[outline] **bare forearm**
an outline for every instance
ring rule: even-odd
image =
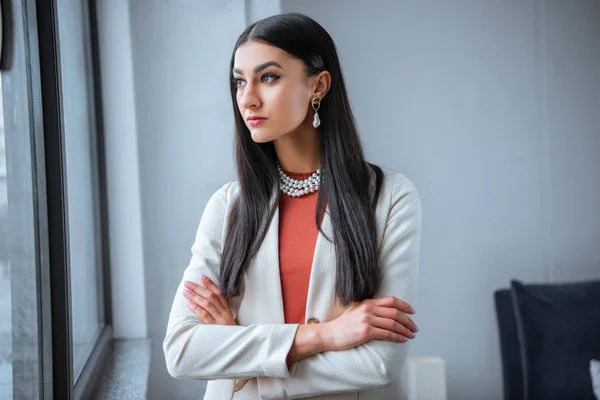
[[[327,346],[324,339],[323,330],[323,326],[320,324],[308,324],[306,325],[301,325],[298,327],[294,341],[288,356],[288,362],[295,362],[327,350]]]

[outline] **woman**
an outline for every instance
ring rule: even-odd
[[[410,304],[416,291],[422,210],[417,190],[406,177],[365,162],[348,99],[335,46],[330,36],[318,23],[303,15],[295,13],[268,17],[248,27],[237,40],[231,60],[231,90],[236,132],[235,143],[238,181],[226,184],[210,198],[201,218],[190,261],[174,299],[163,347],[169,373],[176,378],[210,380],[204,399],[276,399],[313,397],[319,399],[399,399],[403,393],[398,381],[408,347],[417,329],[407,314],[415,313]]]

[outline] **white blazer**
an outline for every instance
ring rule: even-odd
[[[163,346],[168,371],[173,377],[183,379],[209,380],[204,400],[291,399],[301,398],[330,399],[395,400],[405,397],[405,391],[398,380],[410,345],[378,340],[373,340],[348,350],[323,352],[293,363],[288,370],[286,358],[294,340],[298,324],[285,324],[279,270],[278,247],[278,209],[276,209],[263,243],[244,275],[241,294],[229,301],[240,326],[205,325],[186,306],[187,301],[182,293],[184,280],[199,282],[203,274],[219,285],[219,268],[225,228],[232,205],[239,194],[238,182],[230,182],[217,191],[207,203],[191,250],[192,256],[174,298]],[[383,271],[382,284],[376,297],[392,295],[414,305],[416,299],[421,225],[421,202],[415,186],[402,174],[384,170],[384,179],[376,210],[377,231],[380,261]],[[314,317],[320,322],[331,321],[345,310],[335,300],[335,254],[333,245],[319,232],[311,271],[305,315],[306,321]],[[321,227],[328,237],[332,237],[331,223],[327,208]],[[242,390],[234,391],[235,381],[250,378]]]

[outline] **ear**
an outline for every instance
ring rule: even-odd
[[[331,86],[331,76],[329,71],[324,70],[312,77],[312,94],[311,98],[315,97],[322,100],[328,92]]]

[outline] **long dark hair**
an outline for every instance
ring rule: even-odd
[[[330,71],[332,81],[329,92],[322,100],[319,112],[321,123],[319,128],[320,140],[321,184],[318,194],[315,222],[322,234],[320,217],[328,205],[332,224],[333,240],[336,250],[336,296],[343,305],[373,297],[379,288],[381,273],[377,254],[375,208],[382,182],[381,168],[366,162],[349,102],[334,41],[322,26],[307,16],[297,13],[290,13],[269,17],[256,22],[244,30],[235,45],[231,59],[230,72],[233,68],[235,53],[239,46],[251,40],[265,43],[280,48],[303,62],[307,76],[313,76],[324,70]],[[258,250],[265,236],[277,205],[272,206],[271,200],[279,185],[276,163],[277,158],[273,143],[255,143],[236,104],[237,87],[231,82],[231,94],[235,125],[235,153],[240,194],[231,211],[223,249],[220,274],[221,290],[229,298],[239,294],[241,281],[249,262]],[[371,169],[376,177],[374,196],[371,190]]]

